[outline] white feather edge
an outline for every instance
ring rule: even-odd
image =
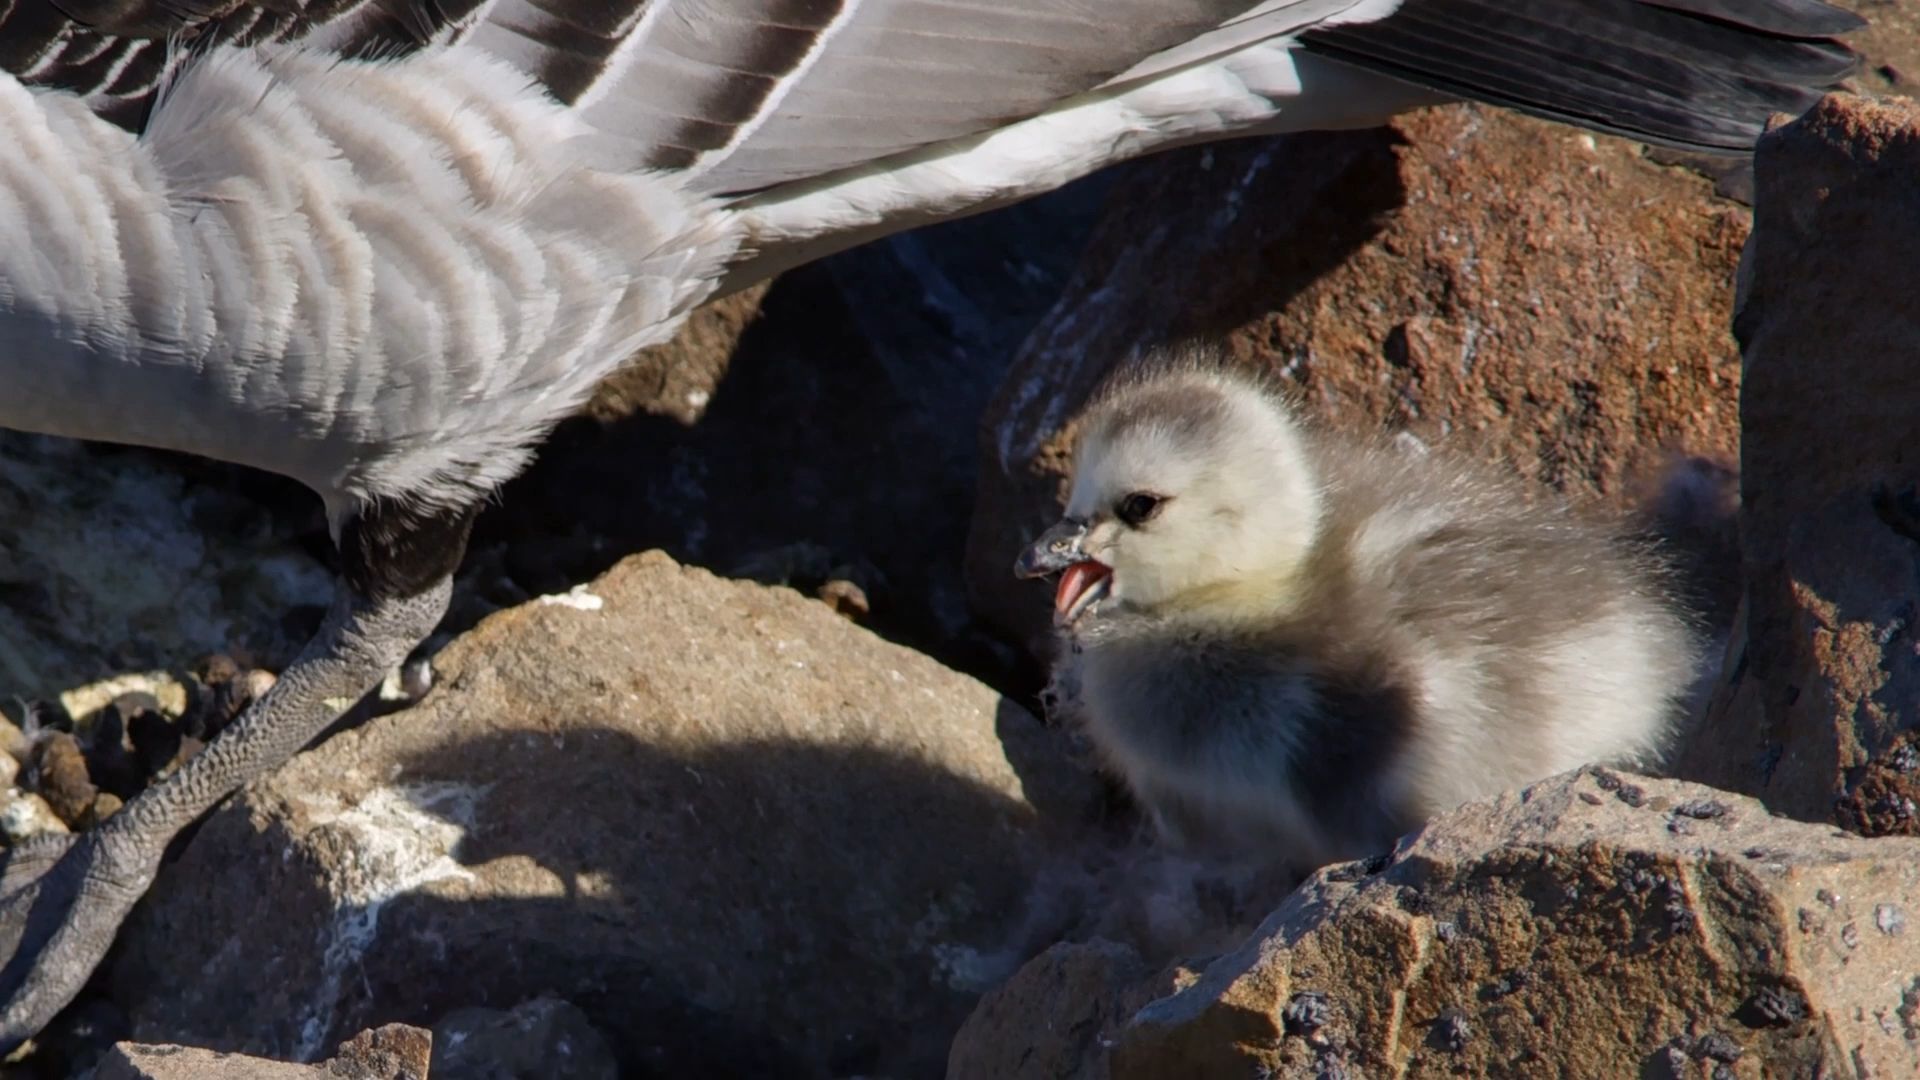
[[[1233,136],[1374,126],[1405,110],[1444,100],[1430,91],[1299,50],[1283,40],[1266,40],[1210,62],[1089,92],[1035,117],[976,137],[934,145],[816,180],[788,185],[740,200],[731,209],[743,219],[749,258],[731,269],[723,293],[819,257],[919,225],[985,211],[1037,195],[1116,162],[1178,146]]]

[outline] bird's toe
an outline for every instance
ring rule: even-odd
[[[34,1035],[78,994],[114,939],[118,927],[151,879],[152,868],[104,832],[76,836],[44,836],[0,855],[0,1052],[7,1052]]]

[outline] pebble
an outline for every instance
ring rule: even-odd
[[[0,836],[4,836],[9,844],[18,844],[41,834],[66,834],[71,831],[40,795],[9,787],[0,796]]]
[[[1794,991],[1778,986],[1767,986],[1756,992],[1740,1010],[1742,1020],[1752,1027],[1787,1027],[1807,1018],[1807,1006],[1805,1000]]]
[[[1905,917],[1898,906],[1884,903],[1876,905],[1874,912],[1875,927],[1882,933],[1891,936],[1898,936],[1903,932],[1906,924]]]
[[[1303,991],[1292,996],[1283,1011],[1283,1020],[1286,1032],[1308,1037],[1325,1025],[1331,1019],[1331,1011],[1324,994],[1314,991]]]
[[[96,797],[83,822],[84,828],[90,830],[98,827],[125,805],[120,797],[110,792],[103,791]]]
[[[410,707],[422,701],[433,687],[434,674],[430,659],[416,656],[407,660],[386,675],[377,691],[377,698],[386,709],[394,709]]]
[[[188,687],[165,670],[124,674],[64,692],[60,696],[60,703],[68,715],[77,718],[90,717],[125,699],[137,699],[147,707],[178,714],[187,707],[189,692]]]
[[[855,582],[841,578],[825,581],[815,592],[817,598],[828,605],[835,613],[856,621],[867,617],[871,611],[871,605],[866,592]]]
[[[0,755],[14,759],[16,766],[24,762],[31,749],[30,740],[23,730],[4,714],[0,714]],[[27,708],[32,709],[32,705],[28,703]]]
[[[1727,814],[1729,809],[1725,803],[1711,799],[1694,799],[1682,803],[1674,808],[1674,814],[1698,820],[1709,820],[1719,818]]]
[[[98,794],[98,788],[90,781],[86,759],[78,740],[74,735],[64,732],[55,732],[45,738],[37,748],[30,776],[32,786],[63,822],[72,825],[80,822]]]
[[[1441,1019],[1438,1032],[1441,1043],[1449,1050],[1456,1053],[1464,1050],[1472,1040],[1474,1033],[1473,1025],[1463,1013],[1451,1012]]]
[[[1733,1039],[1724,1033],[1714,1032],[1699,1038],[1694,1045],[1694,1052],[1698,1057],[1726,1063],[1738,1062],[1743,1053],[1743,1048]]]

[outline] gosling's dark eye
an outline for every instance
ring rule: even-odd
[[[1142,492],[1138,492],[1127,495],[1116,504],[1116,515],[1128,526],[1139,527],[1157,515],[1166,501],[1161,497]]]

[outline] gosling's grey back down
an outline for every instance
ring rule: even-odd
[[[26,1038],[77,992],[182,825],[307,742],[430,631],[442,612],[474,510],[633,348],[664,339],[698,302],[815,256],[893,231],[1030,196],[1129,155],[1239,133],[1375,124],[1401,109],[1449,97],[1480,98],[1576,124],[1688,147],[1746,153],[1771,112],[1801,110],[1850,68],[1852,53],[1830,39],[1858,21],[1817,0],[323,0],[0,0],[0,427],[165,447],[266,468],[305,482],[324,500],[343,558],[336,602],[320,633],[274,688],[201,756],[92,833],[13,849],[0,876],[0,1047]]]
[[[1348,439],[1301,424],[1278,394],[1245,376],[1189,363],[1118,381],[1084,416],[1066,518],[1023,560],[1030,573],[1064,567],[1056,608],[1072,639],[1060,680],[1089,735],[1172,840],[1277,857],[1302,869],[1385,850],[1393,838],[1437,812],[1590,762],[1646,765],[1658,755],[1695,674],[1698,650],[1657,559],[1601,521],[1581,518],[1551,496],[1440,453]]]

